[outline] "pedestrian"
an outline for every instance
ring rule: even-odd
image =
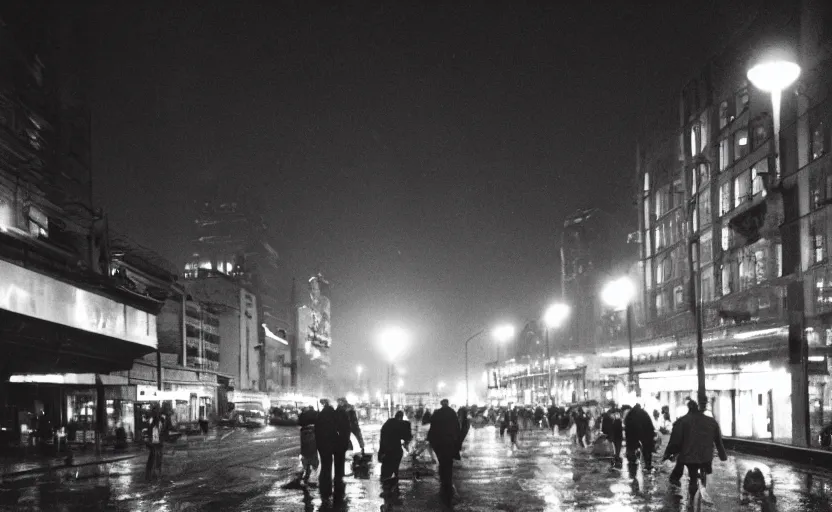
[[[338,406],[335,410],[335,420],[337,431],[335,449],[333,453],[334,475],[334,487],[335,499],[339,500],[343,497],[345,489],[343,480],[345,472],[346,451],[353,449],[350,437],[354,433],[354,429],[358,429],[358,434],[360,437],[360,429],[358,428],[357,417],[354,422],[350,417],[350,408],[346,398],[341,397],[337,399]],[[363,439],[359,439],[360,446],[363,454]]]
[[[158,406],[154,406],[151,412],[151,418],[148,427],[148,436],[147,445],[149,452],[146,467],[145,478],[148,482],[154,477],[161,478],[162,465],[163,443],[165,432],[165,423],[162,417]]]
[[[625,429],[626,447],[626,451],[628,462],[628,467],[630,478],[635,478],[639,454],[640,451],[643,461],[643,469],[646,473],[652,471],[652,457],[655,433],[652,420],[649,414],[637,403],[627,415],[624,425]]]
[[[614,451],[612,467],[617,468],[621,468],[623,464],[620,454],[623,442],[623,424],[620,411],[616,406],[615,402],[611,402],[610,407],[605,413],[602,418],[601,425],[601,431],[614,446]]]
[[[313,470],[317,472],[319,465],[319,459],[317,449],[315,434],[315,424],[317,420],[318,412],[311,406],[307,406],[301,413],[298,419],[298,423],[300,427],[301,449],[301,459],[303,471],[302,476],[302,480],[307,484]]]
[[[689,491],[691,498],[697,493],[699,480],[706,484],[706,476],[712,472],[713,451],[715,446],[721,461],[727,461],[727,455],[723,445],[720,427],[714,418],[705,415],[695,402],[691,401],[688,407],[690,412],[677,420],[673,428],[669,442],[664,455],[664,460],[676,455],[679,463],[683,464],[688,469],[689,483]]]
[[[355,436],[362,454],[363,456],[365,446],[356,411],[352,405],[347,402],[346,398],[339,398],[339,408],[343,407],[346,411],[348,416],[350,428],[350,433]],[[352,444],[350,440],[348,450],[353,450]]]
[[[424,413],[421,418],[422,424],[423,425],[429,425],[431,421],[431,417],[432,415],[429,409],[426,409]]]
[[[447,399],[442,399],[440,408],[433,413],[428,438],[430,444],[438,459],[439,465],[439,473],[442,497],[446,503],[450,503],[453,495],[453,487],[452,478],[453,460],[459,447],[460,431],[459,421],[455,412],[449,407]]]
[[[510,437],[510,442],[512,447],[517,447],[517,440],[518,432],[520,428],[520,420],[522,412],[518,408],[514,408],[509,414],[508,426],[508,430]]]
[[[459,460],[461,459],[462,446],[468,433],[470,429],[470,421],[468,417],[468,412],[467,408],[463,406],[458,409],[458,417],[460,425],[460,434],[459,447],[456,455],[456,459]]]
[[[317,450],[320,458],[319,488],[322,500],[328,499],[333,494],[333,484],[332,480],[333,462],[335,462],[336,490],[338,492],[338,477],[343,478],[345,453],[341,451],[343,433],[339,430],[344,428],[336,415],[335,409],[331,406],[328,399],[322,398],[320,402],[322,406],[317,418],[314,431]],[[345,436],[349,437],[349,421],[346,417]],[[335,455],[340,452],[340,456]]]
[[[396,490],[398,486],[399,469],[403,455],[402,442],[406,448],[408,444],[412,439],[411,423],[403,420],[403,411],[397,411],[394,417],[387,420],[381,428],[379,445],[378,458],[381,463],[381,476],[382,486],[387,490]]]
[[[575,410],[574,417],[574,421],[576,428],[576,441],[580,447],[585,448],[586,446],[586,440],[589,428],[589,421],[582,407],[580,406]]]
[[[503,440],[505,432],[508,427],[510,423],[510,412],[507,408],[503,411],[502,418],[500,424],[500,436]]]

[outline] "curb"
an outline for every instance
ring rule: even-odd
[[[769,442],[744,439],[732,437],[722,437],[726,449],[748,454],[783,460],[796,463],[805,464],[828,468],[832,466],[832,451],[828,451],[810,448],[800,447]]]
[[[16,479],[24,476],[41,474],[53,472],[60,472],[66,470],[76,470],[91,466],[99,466],[129,460],[140,456],[141,452],[112,458],[94,460],[70,465],[61,464],[47,465],[16,471],[3,473],[0,477],[0,481],[4,481],[10,479]]]

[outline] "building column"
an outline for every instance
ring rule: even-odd
[[[804,291],[803,280],[789,283],[787,296],[790,310],[789,312],[788,365],[791,381],[792,429],[792,445],[808,447],[810,443],[808,371],[808,346],[804,331],[805,322],[803,309],[804,301]]]

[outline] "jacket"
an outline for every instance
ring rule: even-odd
[[[380,437],[379,455],[391,454],[401,456],[403,453],[402,442],[408,442],[412,439],[411,422],[394,418],[389,418],[381,428]]]
[[[335,419],[337,427],[337,439],[336,450],[341,451],[347,451],[350,447],[351,442],[350,438],[352,431],[352,424],[349,417],[349,413],[347,409],[339,406],[339,407],[335,409]]]
[[[336,419],[336,412],[331,405],[325,405],[318,414],[317,419],[314,425],[315,429],[315,437],[318,451],[323,453],[326,452],[334,452],[338,443],[338,427]]]
[[[318,412],[312,409],[306,409],[299,415],[298,422],[298,426],[302,427],[315,424],[317,420]]]
[[[678,419],[672,430],[671,437],[665,452],[665,458],[678,454],[678,459],[680,463],[697,464],[712,463],[715,446],[721,460],[728,460],[722,440],[720,428],[715,419],[700,412],[691,412]]]
[[[655,432],[652,419],[648,413],[641,406],[637,405],[627,414],[624,424],[625,435],[628,442],[652,442],[655,436]]]
[[[434,451],[438,453],[454,455],[458,452],[461,437],[459,421],[457,416],[453,409],[448,406],[444,406],[435,411],[432,417],[427,438]]]

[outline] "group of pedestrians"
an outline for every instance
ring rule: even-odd
[[[344,498],[344,471],[347,451],[353,449],[351,435],[356,436],[362,455],[364,451],[364,443],[356,413],[354,409],[345,398],[338,398],[337,408],[333,408],[328,399],[320,399],[321,408],[319,412],[310,406],[299,415],[298,423],[301,428],[301,455],[303,467],[303,480],[307,482],[313,470],[317,468],[320,459],[320,468],[318,486],[322,499],[327,499],[334,495],[336,501]],[[333,480],[333,464],[334,466],[334,483]]]
[[[650,473],[653,468],[653,454],[656,450],[657,429],[660,433],[670,432],[670,439],[665,449],[662,460],[674,460],[676,464],[670,475],[670,484],[680,487],[684,468],[688,468],[689,484],[689,491],[692,497],[697,491],[700,482],[704,483],[707,475],[712,472],[712,464],[715,447],[721,461],[726,461],[727,457],[722,441],[721,431],[715,419],[704,412],[694,400],[688,400],[688,413],[671,423],[668,409],[664,407],[661,413],[655,412],[652,418],[638,403],[631,407],[626,405],[618,409],[614,403],[603,415],[601,431],[613,447],[612,467],[621,467],[622,463],[621,455],[622,445],[626,443],[626,453],[629,477],[635,479],[640,458],[644,471]]]

